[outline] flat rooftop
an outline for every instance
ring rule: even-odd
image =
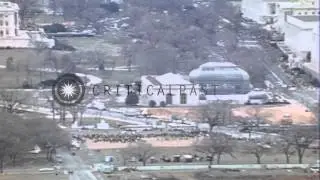
[[[305,22],[315,22],[319,21],[320,16],[319,18],[319,16],[292,16],[295,18]]]

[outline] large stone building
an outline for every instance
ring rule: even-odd
[[[0,48],[35,48],[41,44],[41,46],[45,46],[51,48],[54,46],[55,42],[53,39],[49,39],[43,31],[28,31],[20,29],[19,7],[16,3],[6,2],[0,1]]]
[[[4,38],[19,36],[19,32],[20,26],[19,28],[20,22],[18,12],[19,12],[19,8],[17,4],[8,2],[0,2],[0,38],[6,37]]]

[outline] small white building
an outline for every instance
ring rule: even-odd
[[[311,52],[312,46],[311,41],[312,43],[312,38],[313,30],[319,22],[319,16],[317,15],[288,15],[287,14],[285,23],[283,29],[285,37],[285,39],[284,43],[298,56],[305,58],[308,52]]]
[[[243,12],[243,17],[254,20],[255,21],[261,24],[265,24],[268,23],[273,24],[282,21],[285,12],[291,9],[300,8],[319,8],[319,0],[242,0],[241,8],[242,14]],[[285,11],[283,10],[286,9]]]
[[[172,105],[198,105],[200,102],[199,98],[200,94],[200,89],[197,85],[193,85],[190,81],[186,80],[183,76],[179,74],[168,73],[158,76],[153,76],[149,75],[141,77],[141,88],[140,105],[149,105],[150,101],[154,101],[156,104],[156,106],[160,106],[161,104]]]
[[[279,10],[279,13],[277,18],[276,19],[274,24],[272,25],[275,30],[281,33],[285,32],[284,31],[284,26],[288,15],[297,16],[302,16],[300,15],[307,16],[313,16],[318,15],[320,14],[320,10],[319,7],[317,8],[304,7],[298,6],[300,7],[288,8],[283,8]]]
[[[320,81],[319,66],[320,68],[319,55],[319,51],[320,45],[319,47],[320,35],[319,37],[320,30],[320,26],[318,23],[317,25],[313,30],[311,43],[311,61],[303,64],[303,69],[308,72],[315,78],[319,81]]]
[[[52,48],[55,44],[55,40],[47,38],[46,34],[41,31],[28,31],[20,29],[19,7],[17,4],[9,2],[0,2],[0,48],[36,48],[40,44],[49,48]]]

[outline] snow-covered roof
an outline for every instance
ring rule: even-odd
[[[310,30],[314,28],[315,26],[319,24],[319,16],[294,16],[290,15],[288,16],[287,17],[287,23],[298,27],[303,30]]]
[[[142,76],[141,80],[148,81],[151,83],[149,84],[158,85],[180,85],[193,84],[190,81],[186,80],[184,76],[180,74],[168,73],[158,76]]]
[[[237,67],[236,65],[230,62],[208,62],[199,66],[201,67],[199,68],[206,67]]]
[[[0,12],[6,12],[15,11],[15,12],[19,10],[19,6],[15,3],[9,2],[1,2],[0,0]]]
[[[164,74],[160,76],[154,77],[162,84],[191,84],[190,81],[186,80],[182,75],[178,74],[171,73],[167,73],[165,74]]]
[[[294,16],[295,18],[305,22],[318,22],[319,20],[319,16],[311,15],[313,16],[310,15],[308,16]]]
[[[235,80],[249,80],[250,78],[247,72],[240,68],[236,65],[230,62],[209,62],[199,66],[199,68],[192,70],[189,74],[190,79],[194,81],[194,80],[199,81],[206,81],[211,80],[209,81],[214,81]]]

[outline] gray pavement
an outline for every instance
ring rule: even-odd
[[[89,165],[86,165],[80,157],[76,155],[77,156],[73,156],[68,152],[62,151],[58,153],[63,157],[64,161],[64,168],[70,170],[74,172],[69,175],[69,180],[103,180],[102,178],[98,176],[96,177],[92,172]]]

